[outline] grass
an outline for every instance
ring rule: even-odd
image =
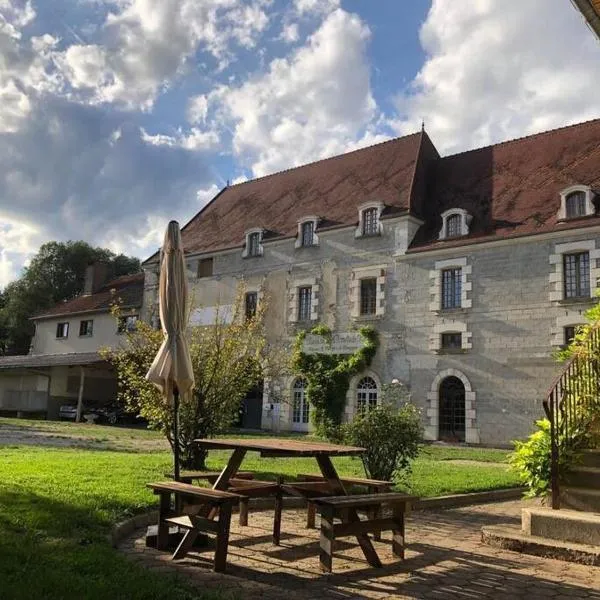
[[[155,497],[144,487],[147,482],[162,478],[172,465],[171,454],[158,434],[142,430],[64,423],[0,419],[0,595],[2,599],[24,600],[34,597],[48,599],[79,598],[94,599],[214,599],[220,596],[190,590],[185,582],[177,577],[149,572],[112,549],[107,538],[113,524],[156,505]],[[506,451],[426,445],[414,466],[410,486],[415,495],[430,496],[513,486],[518,484],[517,478],[506,470]],[[242,468],[256,472],[258,476],[272,479],[279,475],[290,477],[317,470],[314,459],[266,459],[249,452]],[[344,457],[333,460],[342,475],[364,475],[360,459]],[[218,451],[210,453],[208,467],[218,469],[226,463],[228,452]],[[75,448],[31,445],[41,437],[48,444],[62,445],[70,439],[88,445]]]

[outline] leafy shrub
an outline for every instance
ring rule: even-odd
[[[550,422],[546,419],[536,421],[537,430],[525,441],[513,441],[515,451],[509,455],[510,468],[518,475],[522,483],[528,487],[525,497],[535,497],[547,495],[550,489],[551,481],[551,447]]]
[[[411,470],[411,462],[418,454],[423,433],[421,424],[419,411],[414,405],[407,403],[397,408],[387,402],[362,414],[356,416],[352,422],[343,426],[344,439],[346,443],[366,448],[366,452],[361,457],[368,477],[388,481],[405,477]]]
[[[511,468],[519,477],[522,483],[528,488],[524,496],[529,498],[546,496],[551,491],[551,444],[550,423],[548,419],[536,420],[537,430],[525,441],[512,441],[516,451],[509,455],[509,463]],[[572,445],[567,449],[561,436],[558,441],[561,448],[559,455],[559,478],[563,477],[570,467],[577,462],[578,449],[584,445],[587,438],[586,430],[575,430],[571,435]]]

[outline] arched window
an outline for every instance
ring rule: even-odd
[[[566,198],[566,218],[574,218],[581,217],[586,215],[586,194],[582,191],[576,191],[569,194]]]
[[[447,217],[446,223],[446,237],[448,238],[457,237],[462,235],[462,214],[454,214]]]
[[[376,382],[372,378],[367,376],[360,380],[357,385],[357,412],[362,413],[377,406],[378,398],[378,391]]]
[[[302,378],[298,378],[295,382],[293,388],[292,422],[295,426],[294,429],[304,430],[309,422],[309,404],[306,398],[306,380]]]

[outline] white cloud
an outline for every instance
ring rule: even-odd
[[[296,43],[299,39],[299,31],[298,24],[294,23],[291,23],[284,26],[279,37],[279,39],[288,43]]]
[[[42,233],[38,227],[22,220],[12,218],[0,212],[0,290],[4,288],[7,284],[18,276],[21,266],[29,260],[35,253],[44,239]]]
[[[272,60],[267,72],[251,79],[237,87],[223,86],[210,94],[209,101],[214,104],[227,125],[233,126],[233,152],[249,163],[255,175],[260,175],[293,165],[300,164],[343,151],[349,144],[353,144],[377,114],[376,105],[370,89],[370,69],[366,56],[366,46],[371,32],[358,16],[337,10],[327,16],[319,28],[308,40],[306,45],[294,51],[289,57]]]
[[[268,26],[268,18],[262,7],[263,1],[257,0],[249,4],[240,0],[129,0],[115,3],[117,10],[108,14],[102,30],[103,40],[102,44],[72,45],[55,59],[71,86],[79,92],[78,98],[84,101],[118,103],[128,108],[150,109],[158,94],[186,70],[189,62],[198,51],[205,51],[217,59],[222,67],[231,59],[234,45],[251,48],[256,44],[257,36]]]
[[[424,118],[428,130],[439,149],[448,152],[470,148],[599,116],[600,110],[597,98],[597,83],[600,79],[600,46],[585,26],[579,13],[567,2],[560,0],[525,0],[509,2],[497,0],[435,0],[421,31],[421,42],[428,56],[409,92],[398,97],[397,104],[400,117],[394,124],[399,133],[413,132]]]
[[[340,6],[340,0],[294,0],[294,7],[299,14],[308,14],[312,13],[321,14],[326,14],[334,10]]]
[[[187,110],[187,119],[191,124],[205,123],[206,121],[208,110],[208,99],[206,95],[200,95],[190,99]]]
[[[193,126],[189,131],[185,132],[180,128],[175,136],[160,134],[151,135],[142,129],[142,138],[144,142],[158,146],[162,145],[172,147],[180,147],[189,150],[207,150],[215,148],[219,143],[220,139],[217,131],[203,131]]]

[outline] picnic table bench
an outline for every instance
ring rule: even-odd
[[[214,570],[220,572],[225,571],[228,546],[232,505],[240,501],[240,495],[226,491],[204,488],[182,482],[169,481],[146,484],[160,497],[157,540],[157,549],[162,550],[167,548],[168,544],[169,525],[175,525],[188,531],[171,557],[176,560],[185,556],[199,533],[208,532],[216,534],[216,546],[214,560]],[[198,511],[193,511],[186,515],[185,500],[192,501],[197,507],[199,503],[207,507],[203,514],[192,514]],[[175,496],[175,506],[180,508],[176,511],[172,510],[171,496]],[[218,511],[218,521],[214,520]]]
[[[405,529],[404,516],[410,509],[410,504],[416,497],[401,493],[379,493],[362,495],[344,496],[330,496],[319,498],[315,498],[311,501],[319,508],[321,514],[320,559],[321,569],[326,572],[332,572],[332,560],[335,538],[392,530],[392,550],[394,555],[404,560]],[[381,567],[381,561],[374,551],[373,554],[366,555],[367,560],[373,567]],[[381,508],[385,505],[390,506],[392,516],[387,518],[380,518]],[[370,516],[365,520],[360,520],[356,513],[357,509],[367,509],[368,514],[377,516]],[[342,523],[334,523],[335,518],[341,519]]]
[[[382,480],[352,477],[341,477],[340,480],[345,486],[357,486],[366,488],[369,493],[379,493],[390,492],[394,486],[393,482]],[[307,506],[307,515],[306,528],[315,528],[315,518],[316,512],[314,503],[309,500]],[[325,480],[321,474],[310,474],[300,474],[297,476],[299,480],[320,482]],[[380,539],[380,533],[374,532],[374,539]],[[373,518],[377,517],[377,508],[373,508]]]

